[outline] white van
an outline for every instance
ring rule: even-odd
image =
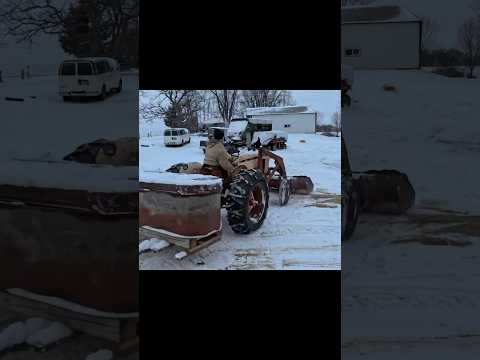
[[[165,146],[178,145],[183,145],[187,143],[190,143],[191,138],[188,129],[182,128],[171,128],[173,129],[169,129],[165,130],[164,135],[164,142]]]
[[[108,93],[114,92],[119,93],[122,89],[122,79],[118,64],[114,59],[108,58],[81,58],[72,60],[66,60],[62,62],[59,68],[59,92],[65,101],[69,100],[75,96],[93,96],[105,99]]]

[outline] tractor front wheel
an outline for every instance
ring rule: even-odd
[[[269,195],[267,182],[262,172],[257,169],[243,170],[233,178],[228,190],[226,197],[226,205],[228,221],[232,229],[236,233],[247,234],[260,228],[266,218],[269,204]]]

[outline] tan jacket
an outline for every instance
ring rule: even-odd
[[[230,174],[232,173],[235,167],[232,165],[231,161],[232,157],[226,150],[222,142],[212,140],[207,143],[204,162],[205,165],[221,167],[225,170]]]

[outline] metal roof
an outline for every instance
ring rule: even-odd
[[[342,24],[355,23],[368,23],[391,22],[417,22],[421,20],[405,8],[393,5],[385,5],[383,6],[348,6],[342,8]]]
[[[303,113],[315,113],[315,111],[306,106],[283,106],[281,107],[268,107],[246,108],[246,116],[271,115],[286,114],[298,113],[296,114]]]

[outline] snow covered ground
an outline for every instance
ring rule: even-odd
[[[452,79],[420,71],[357,71],[355,75],[354,101],[352,107],[343,111],[343,127],[353,170],[380,169],[397,169],[407,173],[417,193],[417,206],[404,216],[387,216],[361,214],[355,234],[342,248],[343,302],[343,358],[348,359],[401,359],[450,358],[476,359],[480,348],[480,326],[478,320],[480,301],[478,264],[480,257],[480,197],[478,160],[480,155],[480,125],[478,121],[480,80]],[[383,84],[395,85],[397,92],[383,90]]]
[[[124,89],[121,93],[113,95],[104,101],[92,101],[64,102],[58,94],[58,83],[57,76],[45,77],[34,77],[29,80],[22,80],[15,78],[7,78],[0,85],[0,114],[2,129],[0,133],[0,141],[2,148],[0,155],[0,160],[18,157],[46,157],[57,160],[74,150],[78,145],[100,138],[113,138],[125,136],[136,136],[138,132],[137,120],[138,114],[138,76],[133,74],[123,75],[124,83]],[[25,97],[25,102],[4,101],[4,97]],[[36,96],[35,100],[29,96]]]
[[[311,206],[316,200],[309,196],[293,195],[285,208],[278,205],[278,196],[272,192],[267,217],[262,227],[254,233],[247,235],[237,235],[229,228],[225,210],[222,210],[223,232],[222,240],[203,250],[181,261],[175,260],[174,255],[180,248],[170,247],[157,253],[144,253],[140,255],[140,269],[305,269],[340,269],[340,209],[335,203],[331,209]],[[318,134],[289,134],[288,149],[277,151],[284,159],[288,175],[306,175],[312,178],[316,191],[340,194],[340,138],[322,136]],[[190,144],[181,147],[171,148],[163,147],[163,136],[144,137],[140,138],[140,180],[144,171],[153,170],[165,170],[175,163],[186,162],[203,161],[203,153],[198,144],[203,137],[194,135]],[[148,126],[159,127],[158,123],[152,124],[141,121],[140,133],[148,133]]]
[[[130,73],[123,75],[124,89],[121,93],[110,96],[104,101],[85,100],[65,103],[58,94],[58,81],[56,76],[36,77],[26,80],[7,78],[0,85],[0,117],[1,121],[0,142],[2,146],[0,161],[3,165],[4,172],[0,173],[0,184],[33,185],[70,188],[93,188],[103,185],[122,187],[130,190],[137,185],[126,178],[136,178],[138,170],[134,167],[120,169],[108,168],[93,172],[86,165],[76,164],[49,164],[44,161],[58,161],[81,144],[101,138],[113,139],[125,136],[138,136],[137,118],[138,114],[138,75]],[[20,162],[13,159],[39,159],[43,162]],[[6,101],[4,97],[23,98],[24,102]]]

